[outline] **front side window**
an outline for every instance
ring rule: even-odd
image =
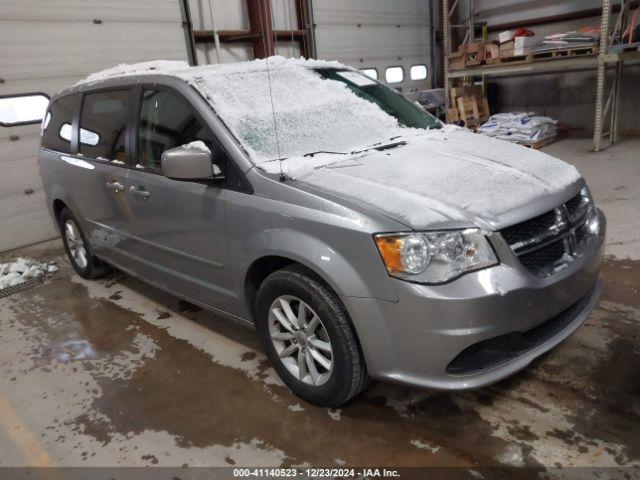
[[[193,112],[193,107],[182,98],[173,93],[163,90],[145,89],[142,97],[138,135],[138,164],[146,168],[161,170],[161,154],[167,150],[196,141],[203,141],[212,152],[214,148],[211,136]]]
[[[42,147],[64,153],[71,153],[71,142],[73,118],[76,113],[79,106],[81,96],[79,93],[58,98],[51,103],[46,114],[42,124]]]
[[[12,126],[40,123],[43,119],[50,99],[45,94],[25,94],[23,95],[17,95],[0,98],[0,125],[7,127]]]
[[[116,162],[126,162],[125,144],[126,130],[129,114],[130,90],[115,90],[84,94],[80,123],[79,150],[81,154],[95,159]]]

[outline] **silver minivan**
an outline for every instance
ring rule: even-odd
[[[254,327],[275,370],[294,393],[312,403],[331,406],[343,404],[360,392],[371,378],[418,387],[453,390],[481,387],[510,376],[565,339],[585,321],[599,297],[605,220],[575,168],[544,153],[444,124],[396,92],[353,69],[334,62],[270,59],[237,64],[195,67],[164,61],[122,66],[93,75],[53,97],[42,125],[40,169],[49,209],[59,227],[70,262],[82,278],[97,278],[116,268],[207,309]]]

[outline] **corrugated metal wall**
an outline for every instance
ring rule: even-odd
[[[246,0],[190,0],[191,12],[195,30],[214,30],[214,23],[213,18],[215,15],[215,26],[217,30],[246,30],[250,29]],[[271,0],[273,24],[274,30],[289,30],[297,28],[294,0]],[[247,43],[222,43],[221,48],[221,57],[222,63],[245,61],[253,59],[253,52],[251,44]],[[198,60],[200,64],[207,64],[218,63],[216,52],[213,43],[197,44]],[[277,54],[291,58],[300,56],[300,50],[297,42],[283,41],[277,41],[276,46]],[[213,4],[213,13],[211,8]]]
[[[376,68],[383,82],[386,67],[400,65],[405,69],[405,81],[392,86],[402,88],[403,93],[410,95],[420,89],[428,88],[431,78],[430,52],[432,33],[429,28],[429,0],[315,0],[313,4],[318,58],[329,60],[337,60],[357,68]],[[245,0],[213,0],[213,9],[216,19],[216,29],[221,30],[250,29]],[[274,29],[289,30],[297,28],[294,0],[271,0]],[[195,29],[212,30],[213,24],[209,0],[190,0]],[[253,52],[249,44],[222,44],[222,62],[250,60]],[[198,44],[198,58],[201,63],[217,63],[214,44]],[[297,43],[279,41],[277,45],[278,54],[289,57],[298,57],[300,53]],[[426,64],[430,73],[427,79],[420,81],[411,81],[409,76],[411,65]]]
[[[327,59],[335,59],[358,68],[376,68],[383,82],[386,67],[400,65],[405,69],[404,81],[393,86],[399,86],[406,95],[421,89],[428,88],[432,69],[429,60],[431,44],[431,32],[429,28],[429,2],[421,0],[315,0],[314,5],[314,17],[317,25],[316,36],[318,56]],[[409,77],[410,67],[416,64],[427,64],[429,77],[422,81],[411,81]]]
[[[179,3],[175,0],[46,0],[0,0],[0,95],[40,91],[51,94],[93,72],[124,62],[128,63],[156,59],[186,59],[186,47],[181,22]],[[39,124],[15,127],[0,127],[0,251],[54,237],[57,233],[47,213],[37,168],[36,158],[39,139]]]

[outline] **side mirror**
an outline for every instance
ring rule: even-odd
[[[203,180],[207,179],[220,180],[224,178],[219,167],[212,163],[212,153],[203,145],[201,146],[181,146],[164,151],[161,157],[162,172],[164,176],[172,179],[183,180]]]

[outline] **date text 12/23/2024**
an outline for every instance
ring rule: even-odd
[[[294,478],[298,477],[323,478],[398,478],[400,475],[397,470],[382,468],[363,468],[359,469],[353,468],[235,468],[233,471],[233,477],[242,479],[247,478]]]

